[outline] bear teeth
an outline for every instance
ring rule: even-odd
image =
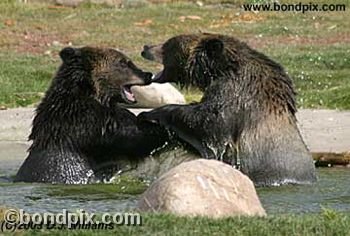
[[[124,86],[123,88],[123,92],[127,100],[131,102],[135,102],[136,101],[134,95],[131,90],[131,86]]]

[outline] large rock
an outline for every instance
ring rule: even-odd
[[[173,86],[169,83],[161,84],[153,83],[147,86],[134,86],[131,88],[136,98],[137,102],[133,107],[153,108],[162,106],[168,104],[185,104],[185,99],[183,95]]]
[[[180,164],[163,175],[152,184],[141,197],[138,203],[138,209],[142,211],[165,212],[185,216],[196,216],[223,217],[240,215],[253,216],[262,216],[266,215],[255,190],[255,188],[251,180],[239,171],[222,162],[214,160],[199,159]]]

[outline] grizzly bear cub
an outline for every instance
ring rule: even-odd
[[[285,184],[298,184],[311,183],[316,180],[315,169],[311,156],[305,144],[297,127],[295,93],[291,79],[280,65],[261,53],[251,48],[246,44],[230,36],[203,33],[195,35],[182,35],[171,38],[163,44],[151,46],[145,46],[141,54],[144,58],[162,63],[165,68],[155,76],[154,81],[159,83],[168,82],[175,82],[185,86],[196,86],[204,92],[203,97],[199,103],[184,105],[167,105],[146,113],[142,113],[139,117],[140,121],[147,121],[160,124],[175,132],[179,138],[187,142],[198,151],[203,158],[212,158],[224,161],[231,164],[249,176],[257,186],[267,186]]]
[[[161,146],[166,138],[162,131],[151,125],[138,128],[136,124],[136,116],[124,108],[120,107],[118,103],[134,103],[135,99],[130,88],[135,85],[145,85],[151,82],[152,74],[141,70],[126,56],[120,52],[112,49],[95,48],[91,47],[75,48],[68,47],[59,52],[63,63],[60,67],[42,101],[38,107],[33,122],[32,131],[29,137],[33,142],[29,150],[29,155],[18,171],[15,181],[75,184],[87,183],[98,179],[97,174],[114,165],[119,158],[136,159],[148,155],[154,148]]]

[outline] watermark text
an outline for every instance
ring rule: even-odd
[[[301,2],[293,4],[273,2],[273,3],[250,4],[243,4],[242,7],[244,11],[265,11],[286,12],[299,12],[303,13],[310,12],[332,12],[336,11],[337,12],[342,11],[342,12],[346,11],[346,5],[344,4],[320,4],[309,2],[311,3],[301,3]]]
[[[0,218],[0,232],[13,232],[17,230],[36,229],[103,229],[105,230],[114,228],[121,225],[136,226],[142,226],[142,219],[139,213],[113,213],[115,214],[107,213],[99,214],[99,216],[94,213],[89,213],[81,209],[76,212],[70,212],[64,208],[61,213],[34,213],[30,214],[21,209],[9,209],[4,212],[3,220]]]

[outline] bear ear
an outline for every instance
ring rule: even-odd
[[[67,62],[74,58],[78,56],[79,52],[79,49],[76,49],[71,47],[67,47],[63,49],[62,49],[59,54],[63,62]]]
[[[205,42],[204,49],[205,49],[208,56],[210,57],[214,57],[223,53],[224,48],[224,44],[222,40],[215,38],[214,39],[210,39]]]

